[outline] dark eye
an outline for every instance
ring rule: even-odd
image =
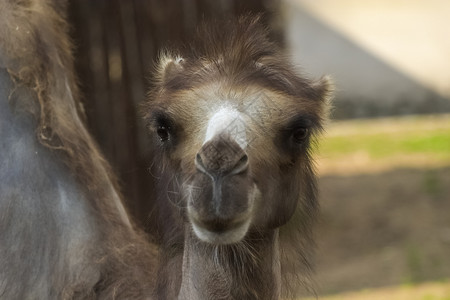
[[[305,127],[299,127],[295,129],[292,134],[292,138],[295,143],[302,143],[308,137],[309,133],[309,129]]]
[[[165,141],[169,140],[170,135],[169,133],[170,127],[169,127],[165,125],[158,125],[157,128],[156,132],[159,137],[161,141],[161,142],[165,142]]]

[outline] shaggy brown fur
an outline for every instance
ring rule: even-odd
[[[38,102],[25,104],[28,110],[33,113],[38,121],[36,132],[39,142],[52,151],[55,159],[64,161],[88,200],[93,219],[98,236],[97,244],[88,246],[97,249],[89,258],[91,266],[99,272],[98,280],[85,287],[71,286],[71,282],[64,282],[65,278],[83,274],[72,274],[70,269],[51,275],[60,285],[53,287],[55,299],[145,299],[149,297],[153,278],[152,271],[154,250],[147,242],[142,233],[134,227],[122,205],[115,178],[86,128],[83,121],[84,117],[73,70],[72,46],[68,36],[68,26],[64,20],[66,2],[58,0],[1,0],[0,5],[0,67],[6,68],[18,87],[24,87],[31,90]],[[23,266],[33,273],[36,266],[26,264],[27,259],[25,256]],[[38,236],[47,234],[36,227],[34,235]],[[35,255],[33,249],[29,249],[29,255]],[[17,237],[16,244],[20,244],[20,237]],[[19,279],[15,284],[21,284]],[[23,291],[28,287],[22,287]]]
[[[267,39],[267,30],[261,26],[258,19],[250,16],[213,25],[207,23],[199,30],[198,41],[183,53],[163,53],[156,71],[156,80],[144,109],[150,133],[154,138],[157,155],[154,163],[159,181],[159,194],[160,236],[164,255],[159,278],[158,293],[162,298],[173,299],[179,292],[181,298],[218,299],[271,299],[296,297],[299,291],[308,288],[313,243],[311,230],[318,210],[316,198],[316,183],[310,149],[326,117],[331,88],[327,78],[314,82],[298,75],[278,47]],[[242,114],[247,127],[249,170],[230,179],[229,185],[222,194],[233,195],[223,199],[231,203],[224,215],[232,210],[250,210],[252,222],[246,235],[240,242],[225,245],[203,242],[192,231],[192,211],[196,211],[195,218],[208,210],[211,202],[210,180],[199,172],[194,162],[207,144],[202,144],[209,117],[223,106],[231,107]],[[292,145],[292,129],[305,127],[308,133],[299,145]],[[248,209],[247,194],[256,185],[260,195],[256,197],[256,207]],[[223,155],[222,140],[213,142]],[[212,220],[222,228],[227,225],[211,216]],[[187,188],[198,189],[196,199]],[[164,130],[168,131],[169,138],[165,139]],[[220,232],[217,236],[220,243]]]

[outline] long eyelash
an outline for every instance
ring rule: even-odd
[[[297,116],[290,121],[286,127],[287,132],[288,131],[292,131],[296,129],[297,128],[301,127],[310,129],[313,125],[313,121],[307,116]]]
[[[149,124],[153,124],[154,127],[163,126],[167,128],[172,128],[174,127],[174,123],[169,115],[168,116],[165,112],[158,110],[157,110],[153,112],[152,113],[149,119]]]

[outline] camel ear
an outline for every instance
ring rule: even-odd
[[[322,77],[315,82],[314,83],[314,87],[322,100],[325,102],[330,102],[332,97],[333,97],[334,91],[334,84],[332,78],[327,75]]]
[[[177,74],[183,70],[183,65],[185,61],[183,58],[177,55],[173,55],[168,53],[161,53],[157,67],[156,74],[156,78],[159,84],[164,84],[166,83]]]
[[[322,103],[321,115],[326,118],[329,116],[330,108],[331,110],[332,105],[331,103],[333,98],[334,92],[334,84],[332,78],[327,75],[322,77],[313,84],[313,86],[319,96],[319,100],[320,98]]]

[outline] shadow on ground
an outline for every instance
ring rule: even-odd
[[[450,167],[424,170],[414,169],[400,169],[378,174],[347,176],[323,176],[320,180],[322,214],[316,232],[316,238],[318,245],[316,285],[318,293],[323,294],[391,285],[408,284],[450,277]]]

